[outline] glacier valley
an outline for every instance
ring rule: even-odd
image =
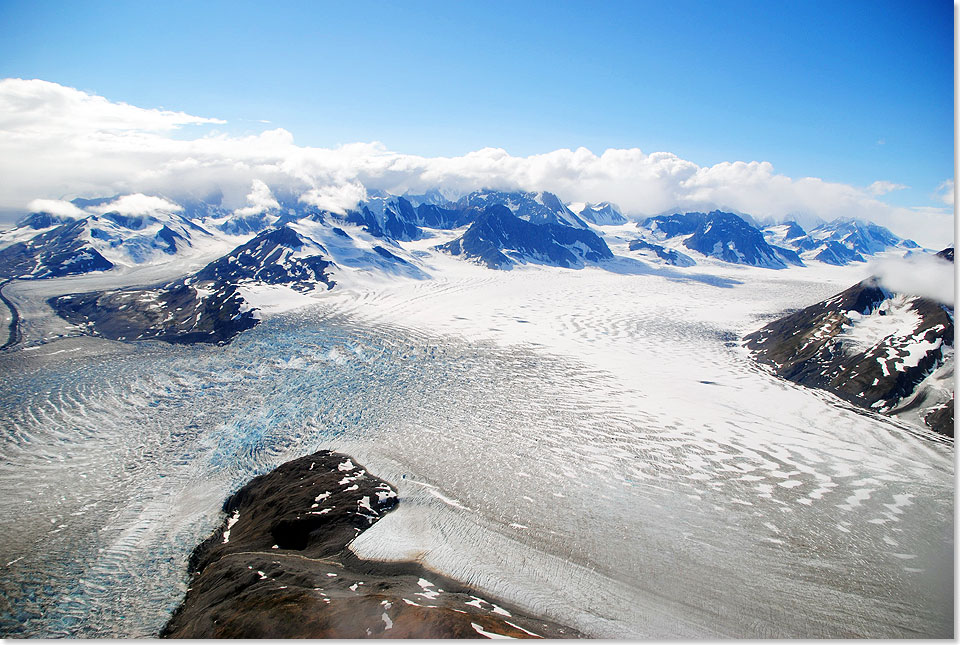
[[[434,278],[346,284],[291,310],[262,298],[263,322],[224,346],[117,342],[66,333],[67,323],[42,310],[45,296],[69,291],[58,277],[45,286],[16,282],[3,290],[25,315],[25,336],[49,341],[0,354],[0,508],[5,519],[0,541],[0,635],[11,637],[152,637],[184,595],[188,554],[223,518],[220,505],[245,480],[310,451],[327,447],[351,454],[400,491],[400,507],[362,535],[351,548],[364,558],[413,559],[474,587],[600,638],[951,637],[953,626],[953,442],[920,426],[854,407],[833,396],[779,379],[753,362],[739,340],[772,318],[831,296],[869,274],[863,265],[798,267],[783,271],[717,263],[682,270],[617,260],[577,270],[529,264],[500,273],[410,244],[408,249],[439,269]]]

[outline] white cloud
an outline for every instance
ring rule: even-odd
[[[248,205],[235,210],[234,214],[242,216],[255,215],[271,209],[279,209],[279,204],[268,186],[262,181],[255,178],[252,182],[251,191],[247,196]]]
[[[911,295],[927,297],[952,307],[954,306],[954,290],[955,272],[953,263],[933,255],[915,254],[904,258],[886,258],[871,262],[870,267],[874,274],[879,277],[882,285],[891,291]]]
[[[181,206],[161,197],[137,193],[122,196],[112,201],[94,206],[87,207],[87,211],[100,214],[111,212],[116,212],[122,215],[136,216],[145,215],[158,212],[171,213],[182,210]]]
[[[39,134],[48,136],[60,132],[76,133],[81,132],[145,130],[143,131],[168,131],[187,125],[226,123],[221,120],[193,116],[180,112],[135,107],[125,103],[110,102],[105,98],[47,81],[9,78],[0,80],[0,130]]]
[[[955,202],[955,191],[954,180],[949,179],[942,182],[938,186],[934,197],[938,200],[951,207],[953,207]]]
[[[795,179],[776,173],[770,162],[724,162],[706,168],[667,152],[646,153],[638,149],[609,149],[598,155],[585,148],[559,150],[526,157],[513,156],[501,148],[486,148],[457,157],[425,157],[394,152],[377,143],[354,143],[331,149],[297,146],[291,133],[279,128],[248,136],[207,135],[171,138],[169,131],[179,127],[220,122],[180,113],[138,108],[51,83],[8,79],[0,83],[0,209],[21,208],[32,199],[133,193],[204,196],[221,190],[226,208],[255,208],[264,203],[247,199],[256,180],[278,195],[303,196],[305,201],[344,209],[363,187],[400,194],[439,188],[446,194],[460,194],[479,188],[548,190],[568,201],[619,203],[627,215],[653,214],[672,208],[697,209],[719,207],[752,214],[759,218],[832,219],[841,215],[869,219],[928,246],[941,247],[954,237],[951,208],[921,212],[882,203],[869,190],[812,178]]]
[[[301,201],[316,206],[321,209],[335,213],[342,214],[347,210],[356,206],[359,201],[366,199],[367,194],[363,185],[357,182],[352,182],[339,185],[332,185],[311,189],[299,197]]]
[[[905,185],[883,180],[879,180],[874,182],[867,187],[867,192],[875,196],[879,196],[898,190],[908,189],[910,187]]]
[[[28,210],[32,213],[38,212],[67,217],[83,217],[88,214],[84,211],[68,201],[48,199],[35,199],[27,204]]]

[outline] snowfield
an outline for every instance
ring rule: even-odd
[[[183,595],[186,557],[219,521],[221,500],[252,476],[320,447],[344,451],[399,489],[400,507],[352,543],[359,556],[389,560],[412,558],[483,591],[600,638],[795,637],[951,637],[953,632],[953,443],[912,424],[856,409],[829,395],[780,380],[754,364],[738,340],[782,312],[822,300],[866,277],[866,266],[790,268],[781,272],[704,260],[682,269],[626,258],[628,226],[605,228],[615,260],[578,271],[529,265],[498,273],[431,250],[461,232],[401,244],[404,257],[416,258],[422,272],[386,276],[374,271],[340,271],[336,289],[304,295],[288,290],[250,288],[251,302],[261,301],[264,322],[225,347],[179,347],[70,339],[1,357],[0,511],[10,519],[0,539],[0,592],[12,608],[0,617],[0,633],[7,635],[147,636],[156,633]],[[58,330],[50,319],[27,330],[46,338]],[[7,293],[27,306],[32,296],[13,284]],[[877,330],[862,329],[864,343]]]

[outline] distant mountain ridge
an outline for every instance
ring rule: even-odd
[[[682,245],[691,250],[730,263],[776,269],[783,269],[789,266],[803,266],[803,262],[795,251],[770,244],[765,240],[761,231],[738,215],[721,211],[712,211],[708,213],[698,212],[678,213],[647,218],[639,226],[647,231],[654,239],[663,240],[683,237]]]
[[[306,222],[326,227],[327,232],[345,225],[359,226],[365,234],[384,241],[376,251],[348,235],[339,241],[340,249],[346,241],[357,246],[352,267],[363,257],[391,273],[405,261],[412,276],[417,267],[388,249],[392,245],[430,238],[438,231],[465,229],[458,241],[442,245],[445,251],[492,268],[507,268],[527,262],[579,268],[612,257],[603,239],[607,227],[625,225],[628,221],[611,202],[566,204],[550,192],[483,190],[474,191],[452,201],[435,189],[420,195],[396,196],[377,191],[342,212],[331,212],[306,203],[295,194],[263,199],[260,206],[249,205],[230,212],[219,204],[192,199],[179,204],[165,197],[136,195],[73,200],[74,215],[43,212],[28,213],[14,229],[0,233],[0,278],[41,279],[86,273],[173,259],[215,248],[228,248],[271,228]],[[639,236],[628,249],[648,261],[681,267],[695,265],[699,256],[727,263],[778,269],[818,262],[837,265],[864,261],[874,254],[891,250],[904,252],[919,251],[918,245],[874,224],[854,219],[839,219],[807,231],[794,222],[762,226],[746,215],[716,210],[708,212],[669,212],[639,222]],[[539,229],[509,224],[501,217],[499,234],[484,215],[490,206],[501,206],[516,218]],[[123,200],[134,197],[159,204],[151,209],[123,212]]]
[[[622,213],[618,207],[608,202],[601,202],[597,204],[585,203],[569,205],[570,210],[576,214],[582,219],[599,226],[614,225],[621,225],[627,223],[627,219]]]
[[[147,215],[125,215],[112,210],[101,214],[92,214],[79,218],[56,216],[46,213],[33,213],[24,218],[16,228],[0,236],[0,242],[9,241],[0,251],[0,276],[30,279],[36,279],[110,270],[116,266],[140,264],[160,257],[174,256],[213,239],[213,235],[198,224],[176,213],[158,213]]]
[[[919,249],[919,245],[911,240],[900,238],[884,227],[866,221],[849,218],[840,218],[831,222],[821,224],[807,233],[795,222],[788,222],[784,224],[764,227],[763,232],[768,241],[777,243],[791,248],[806,260],[815,260],[829,264],[841,266],[854,262],[865,262],[866,257],[892,249],[902,249],[907,251]]]
[[[666,213],[637,222],[635,239],[626,232],[629,222],[611,202],[566,204],[549,192],[477,190],[450,201],[438,189],[419,195],[397,196],[375,191],[346,210],[324,210],[292,194],[273,195],[267,185],[255,183],[247,206],[225,210],[215,195],[210,202],[191,198],[178,203],[166,197],[136,194],[74,200],[56,211],[27,213],[15,228],[0,233],[0,280],[35,280],[127,269],[143,264],[165,263],[173,272],[180,261],[208,262],[200,271],[152,290],[161,296],[146,298],[157,311],[166,311],[167,323],[154,320],[154,312],[134,324],[133,312],[144,308],[131,303],[125,290],[98,293],[93,300],[82,294],[56,307],[68,319],[93,321],[116,338],[189,338],[221,342],[231,334],[196,330],[201,321],[215,321],[223,331],[242,322],[224,323],[226,311],[231,321],[254,320],[253,306],[237,289],[244,285],[283,286],[306,293],[332,288],[335,274],[378,274],[393,278],[424,279],[437,269],[418,259],[426,254],[403,246],[444,237],[430,248],[499,271],[529,264],[578,269],[591,265],[601,266],[615,256],[607,242],[619,241],[618,251],[643,262],[685,268],[706,260],[774,269],[803,266],[806,262],[848,263],[884,251],[915,252],[918,246],[866,221],[838,220],[805,232],[796,222],[760,227],[749,216],[721,211]],[[129,323],[104,326],[106,318],[93,312],[96,306]],[[196,320],[184,318],[183,312],[192,312]]]
[[[439,247],[452,255],[474,259],[491,269],[510,269],[518,263],[529,262],[569,268],[580,268],[587,262],[596,262],[614,257],[602,239],[588,229],[571,227],[546,221],[535,223],[519,218],[504,205],[494,204],[484,209],[461,237]]]

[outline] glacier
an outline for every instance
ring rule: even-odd
[[[795,268],[782,272],[717,263],[681,271],[644,266],[571,269],[530,265],[499,273],[435,252],[422,260],[437,278],[346,283],[304,307],[273,314],[226,346],[169,346],[158,343],[117,343],[75,335],[36,304],[57,285],[11,285],[3,291],[31,316],[24,333],[51,341],[0,354],[0,508],[4,519],[0,539],[0,636],[149,637],[157,633],[186,590],[186,558],[222,519],[221,501],[249,478],[310,451],[328,447],[350,454],[399,489],[400,507],[353,543],[362,557],[416,560],[485,592],[602,638],[951,637],[953,632],[953,442],[904,422],[854,408],[829,395],[777,379],[752,361],[738,339],[783,310],[813,304],[866,275],[864,266]],[[404,248],[426,254],[434,240],[411,240]]]

